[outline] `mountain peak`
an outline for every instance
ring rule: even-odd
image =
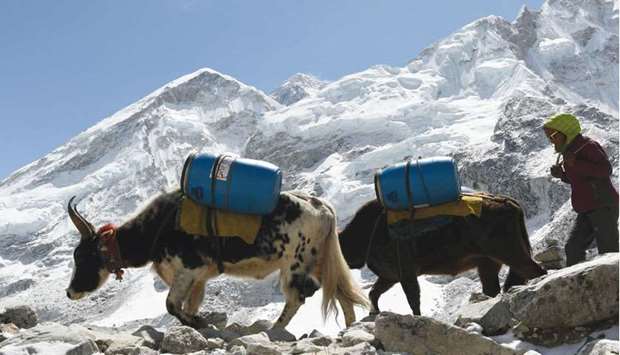
[[[294,104],[302,99],[315,93],[324,87],[329,82],[323,81],[312,75],[303,73],[296,73],[290,77],[278,88],[272,92],[271,97],[280,103],[288,106]]]

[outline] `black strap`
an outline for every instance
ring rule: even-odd
[[[224,272],[224,268],[222,258],[223,243],[222,238],[218,236],[218,231],[217,220],[215,212],[215,191],[217,178],[216,176],[221,163],[226,156],[221,154],[215,161],[212,168],[211,175],[211,206],[206,208],[206,213],[207,231],[210,236],[215,238],[215,249],[216,255],[215,255],[218,271],[220,274]]]
[[[422,173],[421,168],[419,164],[419,157],[416,161],[417,169],[421,183],[425,192],[427,201],[430,206],[431,202],[431,197],[428,189],[424,179],[424,175]]]

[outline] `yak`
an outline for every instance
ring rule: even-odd
[[[339,245],[336,227],[336,216],[333,208],[326,201],[297,192],[282,192],[276,207],[271,213],[262,217],[262,224],[254,243],[251,245],[236,237],[227,238],[223,244],[218,238],[190,235],[177,228],[176,217],[183,194],[178,190],[159,195],[134,217],[117,227],[107,225],[97,230],[77,210],[72,198],[68,204],[68,212],[71,220],[81,235],[80,241],[74,251],[74,268],[67,295],[71,300],[77,300],[101,287],[112,272],[121,277],[123,268],[141,267],[151,263],[155,271],[170,288],[166,300],[166,310],[183,324],[197,328],[206,327],[205,320],[197,314],[203,300],[205,283],[222,272],[230,275],[260,279],[276,271],[280,270],[280,283],[286,302],[282,312],[272,327],[284,328],[307,298],[322,286],[323,292],[322,313],[324,318],[331,313],[338,314],[336,300],[340,303],[347,326],[355,321],[354,305],[368,307],[369,301],[352,277]]]
[[[504,284],[504,290],[547,273],[531,257],[531,249],[525,224],[523,211],[517,201],[508,197],[484,194],[481,217],[473,215],[463,217],[451,216],[449,220],[435,228],[429,228],[406,238],[390,234],[384,209],[377,199],[370,201],[357,210],[352,219],[339,234],[341,249],[350,268],[360,269],[365,265],[378,276],[369,293],[371,304],[371,315],[379,312],[378,300],[382,294],[392,287],[395,283],[400,282],[413,313],[420,316],[420,288],[416,277],[423,274],[440,274],[455,275],[473,268],[477,268],[484,294],[494,298],[500,291],[498,274],[503,263],[509,266],[509,273]],[[415,231],[417,225],[421,225],[423,220],[416,220],[411,225],[411,231]]]

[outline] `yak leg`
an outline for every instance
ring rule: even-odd
[[[409,304],[412,310],[414,315],[421,315],[420,306],[420,289],[417,277],[413,276],[413,277],[403,280],[401,280],[401,285],[406,295]]]
[[[378,278],[372,287],[369,293],[369,297],[371,302],[371,307],[370,314],[377,314],[380,312],[379,308],[378,303],[380,296],[392,287],[396,282],[379,277]]]
[[[299,308],[305,301],[305,298],[313,295],[320,287],[320,285],[316,279],[307,274],[301,273],[293,273],[281,271],[281,285],[283,294],[285,295],[286,301],[283,311],[274,325],[273,328],[283,328],[288,324]]]
[[[491,259],[487,258],[482,258],[477,261],[478,268],[478,272],[480,279],[482,285],[483,293],[491,297],[495,297],[500,291],[500,286],[499,282],[498,273],[501,268],[501,264]]]
[[[201,324],[199,317],[184,312],[182,308],[184,302],[188,297],[194,283],[194,278],[189,273],[179,272],[175,274],[174,279],[168,294],[166,301],[166,307],[169,313],[174,316],[184,325],[190,326],[195,328],[199,328]]]
[[[526,279],[525,279],[517,274],[513,268],[511,267],[508,274],[503,286],[503,291],[506,292],[513,286],[517,285],[521,285],[526,283]]]
[[[196,281],[191,288],[188,299],[186,301],[183,309],[187,314],[192,315],[196,315],[203,300],[204,296],[204,287],[206,280],[202,280],[200,281]]]
[[[515,284],[521,284],[528,280],[547,274],[546,270],[545,270],[531,258],[530,254],[525,254],[517,253],[517,255],[506,255],[502,258],[499,258],[500,261],[509,266],[510,269],[508,277],[504,285],[504,290],[507,290],[511,286]]]

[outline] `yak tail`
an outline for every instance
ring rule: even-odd
[[[368,308],[370,304],[368,299],[359,286],[354,280],[341,250],[336,227],[336,216],[333,209],[329,206],[333,216],[331,228],[323,246],[323,256],[321,268],[321,285],[323,290],[322,313],[324,320],[333,312],[337,318],[338,312],[336,304],[336,300],[343,302]]]

